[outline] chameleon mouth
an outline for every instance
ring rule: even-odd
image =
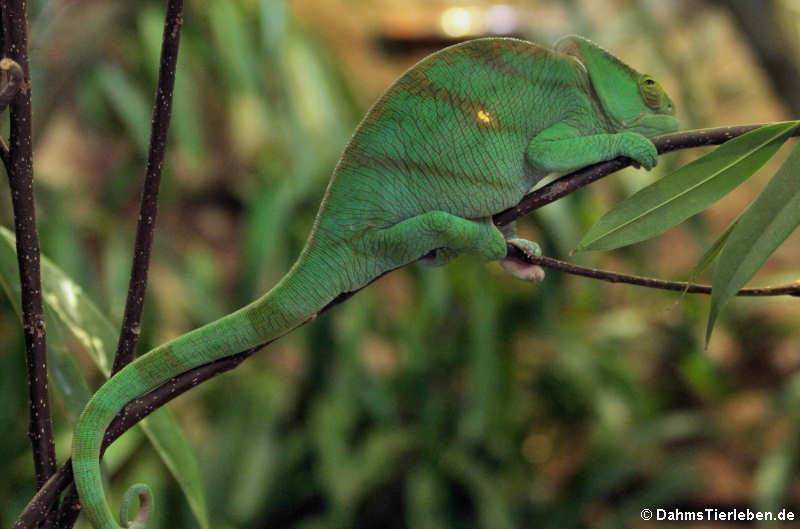
[[[630,122],[625,123],[625,129],[641,133],[646,136],[649,136],[677,131],[679,128],[679,124],[677,120],[673,115],[664,113],[643,113]]]

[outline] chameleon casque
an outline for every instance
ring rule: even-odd
[[[530,254],[540,253],[537,244],[514,237],[512,229],[503,234],[491,221],[492,215],[515,205],[536,182],[550,172],[565,172],[624,155],[648,170],[657,164],[657,150],[647,137],[678,130],[672,102],[656,80],[631,68],[610,53],[580,36],[560,38],[552,50],[524,41],[506,38],[478,39],[451,46],[421,60],[397,80],[371,108],[354,133],[334,171],[306,245],[290,271],[267,294],[235,312],[151,350],[117,373],[96,392],[79,419],[73,440],[72,467],[84,511],[96,529],[119,529],[104,495],[99,458],[104,431],[124,405],[186,370],[276,339],[311,318],[341,294],[357,290],[384,273],[424,257],[433,264],[443,264],[459,254],[470,254],[486,260],[499,260],[512,274],[524,279],[542,279],[542,269],[506,257],[507,242]],[[144,528],[151,508],[150,489],[141,484],[130,487],[122,503],[122,526]],[[130,526],[127,517],[128,504],[138,495],[140,510]]]

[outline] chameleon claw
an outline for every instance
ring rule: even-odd
[[[506,243],[515,247],[528,257],[532,258],[541,256],[542,254],[541,247],[535,242],[520,238],[514,238],[506,239]]]
[[[500,263],[502,267],[516,278],[527,281],[542,281],[545,276],[544,270],[539,266],[533,264],[527,260],[514,256],[506,256]],[[532,258],[541,256],[541,249],[537,243],[523,239],[517,238],[513,238],[505,241],[510,245],[518,249],[528,258]]]

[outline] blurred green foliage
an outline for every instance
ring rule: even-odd
[[[751,505],[765,509],[797,503],[796,465],[800,436],[797,310],[788,300],[739,301],[723,317],[716,341],[703,351],[702,328],[709,300],[611,285],[551,273],[542,285],[520,284],[493,265],[460,260],[442,269],[411,267],[393,273],[228,373],[195,389],[171,405],[196,453],[212,527],[328,528],[359,527],[396,528],[631,527],[645,506]],[[336,158],[365,109],[357,92],[370,70],[347,74],[330,47],[283,2],[267,0],[187,0],[170,142],[140,351],[220,316],[256,297],[286,272],[302,246]],[[31,2],[38,214],[43,249],[116,324],[122,317],[163,20],[163,3],[38,2]],[[2,451],[0,525],[9,526],[33,494],[33,471],[26,435],[27,418],[22,336],[11,303],[0,305],[0,422]],[[198,527],[183,494],[146,439],[133,431],[112,447],[105,459],[114,506],[129,483],[142,480],[153,487],[158,502],[153,527]],[[521,231],[543,242],[545,254],[564,257],[607,206],[653,177],[626,170],[623,177],[549,206],[521,224]],[[579,255],[573,260],[641,274],[689,274],[696,255],[716,236],[699,220],[665,242],[650,242],[605,256]],[[67,402],[56,396],[54,409],[59,458],[68,454],[71,433]],[[684,100],[703,82],[686,75],[687,63],[665,61],[661,71],[678,77]],[[102,380],[77,342],[74,357],[93,387]],[[574,27],[593,37],[591,22],[576,16]],[[633,5],[622,31],[636,31]],[[693,99],[694,121],[710,113]],[[1,208],[0,221],[10,227],[10,208]],[[563,2],[578,14],[578,3]]]

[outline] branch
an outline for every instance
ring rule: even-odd
[[[207,380],[232,369],[256,352],[270,343],[266,343],[251,349],[212,362],[180,374],[144,397],[131,401],[117,417],[107,431],[104,440],[105,447],[142,418],[184,392]],[[494,220],[497,225],[508,224],[532,210],[563,196],[630,164],[628,159],[617,159],[576,171],[527,195],[518,205],[495,216]],[[762,125],[747,125],[745,126],[697,130],[667,135],[653,139],[660,153],[687,148],[719,144],[756,128]],[[54,502],[58,495],[71,481],[71,469],[68,461],[40,491],[28,505],[13,529],[31,529],[41,520],[49,502]],[[319,312],[321,314],[357,293],[358,291],[344,293]]]
[[[25,509],[12,527],[14,529],[34,529],[45,519],[58,500],[61,493],[72,483],[73,479],[71,460],[66,460],[68,461],[56,471],[37,492],[28,504]]]
[[[182,0],[169,0],[165,20],[155,104],[153,111],[150,143],[144,185],[142,192],[131,275],[121,330],[112,370],[114,374],[133,360],[140,333],[140,327],[152,244],[157,212],[157,203],[167,137],[170,121],[173,91],[182,22]]]
[[[10,101],[10,148],[3,155],[9,180],[13,209],[17,252],[20,275],[22,315],[25,343],[30,405],[29,437],[32,444],[37,487],[41,487],[56,470],[55,452],[49,403],[46,350],[46,335],[41,293],[40,266],[40,248],[36,226],[33,184],[31,104],[27,41],[26,0],[7,0],[2,3],[4,14],[4,41],[10,75],[22,73],[21,87]]]
[[[572,274],[613,283],[622,283],[643,286],[650,288],[684,292],[692,294],[711,294],[712,288],[708,286],[682,282],[675,282],[611,272],[580,266],[544,256],[532,256],[524,255],[517,247],[509,246],[509,253],[513,253],[517,258],[524,259],[532,264]],[[755,288],[746,288],[739,291],[736,295],[749,297],[786,295],[800,297],[800,281],[788,284],[771,287]]]
[[[183,21],[182,10],[183,0],[169,0],[165,18],[155,102],[152,117],[150,140],[138,220],[131,274],[122,325],[112,368],[112,375],[120,370],[133,360],[140,333],[141,320],[147,284],[149,265],[158,207],[158,198],[170,121],[181,29]],[[70,529],[77,519],[80,509],[79,497],[72,487],[61,505],[58,522],[60,529]],[[150,412],[132,416],[138,421]]]

